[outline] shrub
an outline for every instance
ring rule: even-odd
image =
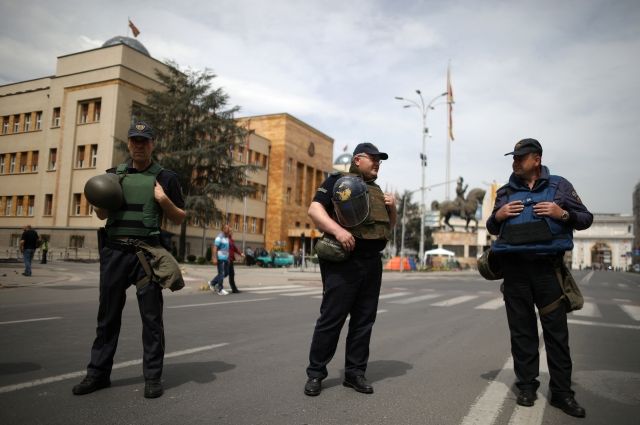
[[[192,254],[189,254],[187,257],[187,261],[190,263],[194,263],[196,259],[196,256]]]

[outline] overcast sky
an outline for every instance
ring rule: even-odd
[[[128,16],[141,31],[138,38],[157,60],[173,59],[183,67],[212,69],[216,73],[215,86],[222,86],[241,110],[240,116],[288,112],[333,138],[335,156],[363,141],[373,142],[391,158],[381,166],[379,184],[389,190],[412,190],[420,188],[421,114],[417,108],[404,109],[395,95],[419,101],[415,90],[420,88],[426,102],[446,90],[446,69],[450,60],[454,96],[453,129],[455,140],[451,146],[451,178],[463,177],[470,188],[506,181],[511,171],[511,157],[503,157],[520,138],[535,137],[544,145],[543,163],[553,172],[569,179],[591,212],[632,213],[632,190],[640,180],[640,4],[637,0],[511,1],[494,0],[476,1],[289,0],[125,1],[66,0],[62,1],[4,0],[0,19],[0,84],[47,76],[55,73],[56,57],[97,47],[114,35],[127,35]],[[437,102],[429,117],[427,185],[445,182],[447,107]],[[441,186],[428,193],[427,203],[445,198]]]

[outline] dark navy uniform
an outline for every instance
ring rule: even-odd
[[[320,268],[323,285],[323,297],[320,309],[320,316],[316,323],[311,345],[307,373],[308,377],[323,379],[327,376],[327,365],[334,356],[342,327],[349,315],[349,328],[346,340],[345,377],[350,378],[364,375],[369,357],[369,347],[372,330],[375,321],[381,284],[382,271],[381,252],[387,244],[387,239],[367,239],[355,238],[355,247],[348,259],[342,262],[333,262],[320,260]],[[313,200],[323,205],[331,217],[335,217],[333,204],[331,200],[334,184],[342,175],[333,173],[322,183]]]
[[[122,311],[125,305],[127,288],[138,281],[146,275],[134,250],[121,239],[105,239],[100,248],[100,293],[96,335],[91,351],[91,359],[87,369],[87,375],[99,378],[108,378],[111,372],[121,326]],[[162,372],[164,351],[163,304],[162,287],[153,281],[136,291],[142,324],[143,356],[143,373],[146,380],[160,379]],[[177,175],[171,171],[162,169],[156,179],[176,207],[184,209],[184,201]],[[152,246],[160,244],[159,235],[143,239]],[[139,172],[129,164],[127,174],[134,174]],[[114,173],[116,169],[111,169],[107,172]]]
[[[537,253],[507,252],[496,255],[500,261],[504,278],[504,296],[511,339],[511,346],[518,388],[522,391],[530,391],[534,393],[538,387],[539,363],[537,320],[534,305],[540,309],[552,303],[563,294],[556,276],[556,268],[562,263],[564,253]],[[550,389],[553,397],[561,398],[575,394],[571,389],[572,364],[569,350],[567,321],[565,305],[561,303],[560,307],[540,318],[542,326],[550,375]],[[570,182],[560,177],[553,201],[570,214],[565,224],[576,230],[586,229],[592,224],[593,216],[583,204]],[[496,212],[508,202],[509,194],[518,191],[535,192],[543,189],[549,182],[549,169],[542,165],[540,176],[531,189],[513,173],[509,179],[509,183],[498,190],[493,212],[486,224],[489,233],[496,235],[500,233],[501,225],[495,218]]]

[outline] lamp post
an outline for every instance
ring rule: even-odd
[[[425,172],[427,164],[426,147],[426,139],[428,135],[427,118],[428,111],[435,108],[433,105],[440,97],[447,96],[447,92],[442,93],[433,98],[426,106],[420,89],[415,90],[419,97],[420,103],[410,99],[396,96],[395,99],[407,102],[403,107],[408,108],[414,107],[420,110],[422,119],[422,150],[420,155],[421,163],[421,198],[420,211],[421,215],[420,254],[420,262],[423,267],[424,265],[423,253],[424,251],[424,217],[426,208],[425,207]]]

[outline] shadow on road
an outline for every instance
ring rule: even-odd
[[[369,382],[372,383],[378,382],[388,378],[398,377],[406,374],[408,370],[412,369],[413,365],[405,362],[393,360],[376,360],[378,361],[373,361],[368,364],[366,376]],[[332,378],[323,381],[322,388],[328,388],[342,384],[342,378]],[[341,369],[340,374],[344,377],[344,369]]]

